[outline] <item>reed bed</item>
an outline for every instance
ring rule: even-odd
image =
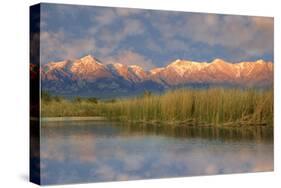
[[[102,116],[112,120],[136,122],[147,122],[152,123],[165,122],[169,124],[215,125],[273,125],[273,90],[238,89],[233,89],[213,88],[211,89],[180,89],[166,92],[160,95],[145,95],[132,98],[115,100],[111,102],[106,102],[100,101],[96,103],[92,103],[88,101],[73,102],[68,100],[54,101],[45,102],[43,99],[41,111],[43,117],[83,116]]]

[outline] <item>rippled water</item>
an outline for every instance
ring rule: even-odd
[[[176,127],[144,125],[125,125],[120,123],[108,122],[43,122],[41,130],[41,184],[58,184],[87,182],[108,181],[131,180],[153,178],[176,177],[217,174],[268,171],[273,170],[273,128],[232,128],[188,127]]]

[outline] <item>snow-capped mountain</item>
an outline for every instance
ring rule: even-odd
[[[220,84],[236,86],[261,87],[272,85],[273,81],[273,63],[260,60],[253,62],[246,62],[232,63],[225,61],[221,59],[216,59],[209,63],[205,62],[197,62],[182,60],[178,59],[167,66],[163,68],[157,68],[150,71],[150,78],[155,81],[160,83],[164,83],[171,86],[191,84],[209,84],[220,85]]]
[[[120,63],[116,63],[114,64],[110,64],[106,65],[106,69],[107,68],[111,71],[112,75],[118,76],[123,78],[126,80],[136,83],[144,81],[147,77],[147,72],[143,70],[144,69],[140,67],[135,65],[128,66]]]
[[[106,78],[112,76],[110,72],[106,69],[107,68],[96,59],[89,55],[73,61],[71,61],[51,62],[44,65],[43,64],[42,71],[42,76],[43,80],[45,79],[52,80],[56,80],[60,79],[60,75],[63,76],[68,77],[74,80],[96,80],[100,78]]]
[[[79,59],[71,61],[50,62],[41,67],[41,72],[42,88],[50,91],[56,94],[67,95],[86,95],[119,96],[139,93],[147,90],[160,92],[166,89],[177,87],[207,87],[212,86],[245,87],[271,87],[273,83],[273,63],[262,60],[251,62],[244,62],[234,63],[225,61],[221,59],[216,59],[211,62],[197,62],[178,59],[170,63],[165,67],[160,67],[145,71],[142,67],[135,65],[128,66],[121,63],[104,64],[92,56],[88,55]]]

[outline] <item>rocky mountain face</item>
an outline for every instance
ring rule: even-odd
[[[147,90],[154,92],[161,92],[167,89],[178,87],[205,87],[216,86],[239,87],[260,87],[258,88],[271,87],[273,84],[273,63],[260,60],[253,62],[245,62],[233,63],[225,61],[221,59],[216,59],[211,62],[197,62],[177,59],[169,64],[165,67],[156,68],[146,71],[141,67],[136,65],[128,66],[120,63],[108,64],[102,64],[99,60],[89,55],[73,61],[50,62],[41,67],[41,81],[43,89],[58,95],[73,96],[95,96],[101,98],[125,96],[139,94]]]

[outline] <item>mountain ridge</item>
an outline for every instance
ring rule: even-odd
[[[199,85],[226,85],[240,87],[269,87],[273,85],[273,63],[270,61],[265,61],[261,59],[256,61],[244,61],[236,63],[232,63],[218,58],[210,62],[199,62],[187,60],[177,59],[171,62],[166,67],[158,67],[148,70],[144,70],[141,66],[135,65],[126,65],[119,62],[107,64],[105,64],[90,55],[74,60],[67,60],[55,62],[50,62],[41,66],[41,77],[43,88],[57,94],[72,93],[79,94],[82,90],[85,95],[97,94],[102,91],[115,93],[117,96],[121,93],[135,93],[135,91],[155,90],[160,92],[166,89],[180,86]]]

